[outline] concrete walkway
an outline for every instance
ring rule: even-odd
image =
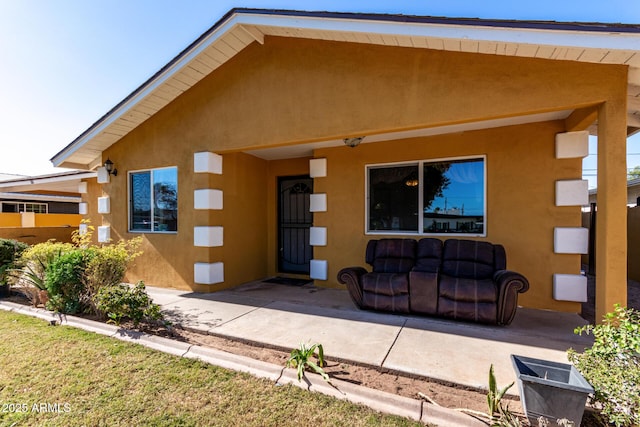
[[[229,290],[208,294],[202,294],[161,288],[147,287],[147,291],[156,303],[160,304],[167,318],[183,327],[216,335],[265,345],[289,351],[302,343],[322,343],[326,356],[332,359],[385,368],[477,388],[487,388],[489,367],[493,363],[498,383],[505,385],[516,379],[509,355],[514,354],[567,363],[566,350],[572,348],[581,351],[592,343],[591,337],[574,335],[574,328],[587,323],[579,315],[529,309],[519,309],[514,322],[508,327],[488,326],[414,316],[385,314],[359,310],[354,306],[345,290],[318,288],[312,285],[294,286],[255,282]],[[517,393],[515,386],[510,391]]]

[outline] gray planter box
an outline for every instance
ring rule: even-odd
[[[555,425],[557,419],[565,418],[574,422],[576,426],[580,426],[588,395],[594,392],[592,387],[572,365],[520,356],[511,355],[512,363],[517,375],[522,405],[526,415],[532,426],[538,426],[538,417],[543,416],[549,420],[551,425]]]

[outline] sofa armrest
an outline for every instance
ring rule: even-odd
[[[362,290],[362,276],[367,273],[367,270],[361,267],[348,267],[340,270],[337,276],[339,283],[345,284],[352,300],[357,307],[362,308],[363,293]]]
[[[497,324],[502,325],[509,325],[515,316],[517,305],[518,293],[525,293],[529,288],[529,282],[522,274],[508,270],[499,270],[494,274],[493,279],[498,291],[497,308]]]

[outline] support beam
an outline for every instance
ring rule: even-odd
[[[590,126],[597,120],[598,114],[598,110],[597,106],[591,106],[593,107],[588,107],[574,110],[565,120],[565,128],[567,132],[586,130]]]
[[[612,311],[616,303],[626,306],[627,300],[627,212],[626,203],[627,199],[626,186],[626,107],[625,102],[608,101],[599,107],[598,124],[598,189],[597,198],[598,212],[596,234],[596,321],[600,322],[605,314]]]
[[[627,119],[628,126],[631,127],[637,128],[640,127],[640,116],[636,114],[628,114]]]
[[[260,44],[263,45],[264,43],[264,33],[262,33],[259,29],[252,25],[240,25],[239,27]]]

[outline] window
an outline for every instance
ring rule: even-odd
[[[454,234],[485,235],[485,157],[479,158],[450,159],[433,161],[421,161],[389,165],[373,165],[367,167],[367,232],[385,234],[400,233],[423,234]]]
[[[5,213],[33,212],[36,213],[48,213],[48,205],[45,203],[14,202],[13,202],[2,202],[2,212]]]
[[[177,198],[178,194],[177,179],[177,167],[170,167],[145,171],[131,172],[129,175],[130,213],[129,230],[144,232],[177,232]]]

